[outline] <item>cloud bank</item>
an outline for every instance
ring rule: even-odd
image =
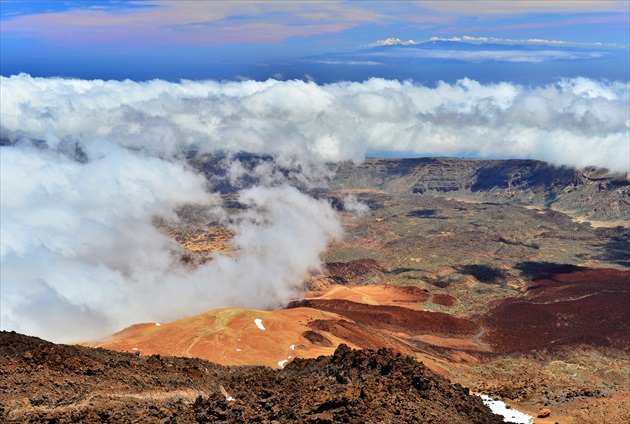
[[[60,341],[71,341],[98,336],[136,322],[169,320],[218,307],[241,306],[259,308],[275,307],[300,295],[303,275],[321,265],[319,256],[330,241],[341,236],[340,220],[327,202],[310,197],[298,188],[322,185],[327,176],[324,162],[359,161],[369,152],[407,152],[428,155],[531,158],[572,166],[598,165],[619,172],[628,172],[629,92],[628,83],[606,83],[583,79],[567,80],[545,86],[528,88],[508,83],[484,85],[468,80],[428,87],[411,83],[374,79],[365,82],[322,85],[303,81],[225,82],[208,81],[150,82],[43,79],[22,75],[0,79],[2,219],[1,224],[1,327]],[[150,224],[155,216],[177,219],[173,210],[183,203],[199,203],[216,212],[234,233],[235,256],[220,255],[193,270],[178,259],[183,249]],[[236,195],[245,208],[229,217],[222,211],[221,198],[211,192],[211,184],[185,164],[187,155],[219,152],[228,153],[225,168],[232,184],[253,175],[256,183]],[[242,151],[273,156],[275,162],[247,168],[228,154]],[[366,210],[356,205],[357,214]]]
[[[604,57],[607,53],[596,51],[572,51],[550,50],[537,50],[533,51],[510,49],[506,46],[505,50],[464,50],[411,48],[402,48],[392,47],[386,51],[366,51],[359,53],[365,60],[370,59],[377,64],[393,64],[406,62],[410,65],[419,60],[450,60],[459,62],[474,63],[496,62],[519,63],[538,63],[552,61],[592,60]],[[357,61],[357,56],[345,61],[339,60],[338,64],[351,64]],[[322,61],[318,62],[332,64],[328,61]]]
[[[115,145],[164,159],[182,157],[192,148],[202,154],[218,151],[244,151],[310,162],[360,160],[370,151],[408,152],[422,154],[529,158],[578,167],[590,165],[605,167],[618,172],[628,172],[629,86],[627,82],[603,82],[579,78],[537,87],[525,87],[505,82],[483,85],[465,78],[454,84],[439,83],[434,87],[381,79],[320,85],[313,82],[275,80],[232,82],[200,81],[167,82],[95,81],[32,78],[26,74],[1,79],[2,124],[0,138],[13,140],[23,137],[42,140],[52,146],[75,143],[88,144],[103,138]]]
[[[57,150],[43,149],[23,142],[11,147],[2,147],[2,246],[2,327],[58,341],[74,341],[100,336],[134,323],[172,320],[211,309],[232,306],[266,309],[277,307],[303,294],[301,283],[307,272],[320,268],[319,256],[329,242],[342,234],[339,219],[327,202],[314,199],[287,184],[260,185],[240,191],[237,200],[246,208],[223,221],[235,234],[233,245],[236,255],[218,255],[199,267],[191,268],[180,260],[183,249],[152,225],[153,217],[177,220],[172,210],[183,203],[204,204],[211,208],[214,216],[220,213],[221,202],[218,196],[208,193],[205,179],[179,162],[162,159],[106,142],[96,141],[85,146],[87,162],[81,163]]]
[[[436,41],[461,42],[465,43],[482,44],[486,43],[511,44],[549,45],[554,46],[568,46],[591,47],[601,47],[605,44],[598,42],[587,43],[581,42],[575,42],[560,40],[552,40],[539,38],[517,39],[477,36],[467,36],[465,35],[460,37],[456,36],[450,37],[440,37],[434,36],[429,38],[428,42]],[[427,43],[427,41],[402,40],[399,38],[390,37],[390,38],[383,39],[367,45],[371,47],[399,45],[419,45]],[[615,44],[606,44],[607,47],[622,47]]]

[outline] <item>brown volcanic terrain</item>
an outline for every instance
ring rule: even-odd
[[[535,160],[480,160],[444,158],[421,158],[417,159],[367,159],[359,165],[349,163],[343,164],[338,168],[333,187],[345,189],[375,189],[391,194],[417,193],[425,195],[451,197],[466,200],[504,204],[530,205],[545,208],[553,208],[592,221],[622,222],[627,225],[630,214],[630,182],[625,174],[609,174],[605,169],[592,168],[576,169],[555,166]]]
[[[630,421],[630,376],[630,264],[629,239],[630,194],[628,180],[601,170],[556,168],[534,161],[475,161],[452,159],[422,159],[414,160],[369,160],[361,165],[342,165],[331,189],[316,194],[329,199],[342,215],[347,236],[326,251],[324,274],[305,276],[306,298],[274,312],[237,309],[216,310],[169,323],[134,325],[98,342],[94,346],[145,355],[196,357],[225,365],[265,365],[286,372],[304,359],[333,354],[341,342],[354,348],[387,349],[422,360],[429,369],[477,391],[497,397],[536,416],[540,407],[551,408],[552,416],[535,422],[591,423]],[[213,251],[229,252],[231,235],[203,209],[181,208],[182,223],[155,222],[188,250],[182,259],[191,265],[211,259]],[[216,410],[225,418],[239,417],[216,391],[196,404],[208,411]],[[371,209],[360,217],[344,209],[344,199],[351,194]],[[200,159],[194,164],[210,176],[218,169]],[[353,394],[336,390],[335,406]],[[584,217],[607,222],[600,228],[581,221]],[[241,208],[221,184],[228,205]],[[253,386],[269,369],[246,381]],[[303,369],[320,375],[310,364]],[[400,397],[396,405],[407,405]]]
[[[478,397],[469,395],[468,390],[434,374],[418,362],[386,351],[354,351],[343,345],[339,346],[332,356],[306,360],[296,360],[280,371],[264,367],[226,367],[197,359],[155,356],[143,356],[77,346],[56,345],[42,340],[13,333],[0,332],[0,421],[8,423],[35,422],[58,423],[86,422],[137,423],[290,422],[405,423],[501,423],[502,419],[486,408]]]
[[[557,168],[537,161],[502,161],[437,159],[389,160],[373,159],[359,165],[341,164],[331,190],[317,194],[330,200],[342,215],[347,233],[343,241],[330,247],[324,256],[327,263],[325,274],[304,277],[310,291],[304,301],[295,302],[286,310],[261,312],[238,309],[215,311],[157,327],[153,324],[136,325],[100,342],[99,346],[148,354],[196,356],[224,364],[263,364],[278,368],[296,358],[309,358],[332,353],[340,342],[356,348],[389,348],[423,361],[428,367],[461,383],[520,405],[534,414],[544,405],[554,410],[549,422],[602,422],[598,417],[605,416],[609,422],[627,422],[630,416],[627,406],[630,379],[629,342],[630,338],[629,247],[630,186],[626,177],[607,174],[605,170]],[[203,233],[208,224],[200,211],[187,211],[186,225],[178,227],[182,245],[195,252],[211,252],[213,247],[206,244],[195,250],[186,240],[186,234]],[[359,217],[344,210],[344,198],[351,194],[371,209]],[[212,178],[221,170],[200,159],[194,165]],[[266,330],[259,330],[252,320],[261,318]],[[219,183],[216,188],[225,192],[229,203],[230,190]],[[230,243],[219,240],[216,250],[223,250]],[[592,226],[584,218],[606,222]]]
[[[272,311],[261,311],[245,309],[223,309],[168,323],[150,323],[134,325],[94,344],[93,346],[148,355],[158,354],[201,358],[223,365],[264,365],[277,368],[297,357],[310,358],[332,353],[338,344],[345,343],[356,348],[389,348],[408,355],[418,354],[434,371],[444,374],[436,358],[422,356],[423,350],[416,346],[454,346],[463,351],[482,353],[483,349],[473,343],[473,337],[480,328],[478,324],[440,312],[429,312],[422,310],[431,295],[415,287],[369,286],[352,287],[333,286],[318,297],[294,303],[287,309]],[[256,325],[257,318],[264,329]],[[424,339],[431,340],[431,344],[424,343]],[[458,350],[457,358],[464,354]],[[449,349],[441,354],[448,356]]]
[[[616,417],[612,422],[623,422],[630,414],[625,405],[627,400],[629,332],[629,271],[562,267],[535,278],[524,296],[497,301],[484,315],[466,319],[439,312],[426,311],[431,295],[415,287],[369,286],[348,287],[334,286],[319,296],[294,303],[286,310],[271,311],[231,310],[214,311],[192,318],[156,326],[152,324],[130,327],[99,346],[130,351],[134,345],[143,355],[175,353],[209,359],[216,363],[262,364],[278,368],[297,358],[311,358],[321,354],[331,354],[339,343],[346,343],[357,348],[377,349],[386,347],[421,360],[433,371],[451,377],[465,385],[503,398],[535,414],[542,406],[552,406],[555,415],[570,423],[579,410],[584,422],[599,422],[589,411]],[[259,317],[266,330],[259,329],[253,321]],[[229,317],[218,324],[216,314]],[[193,329],[196,337],[186,336]],[[563,364],[559,373],[558,362]]]
[[[454,317],[448,314],[436,312],[419,311],[399,306],[369,305],[340,299],[328,300],[314,299],[291,303],[288,308],[299,306],[331,312],[344,316],[354,321],[382,329],[413,335],[427,334],[447,336],[474,334],[478,330],[478,326],[465,319]]]
[[[300,309],[273,311],[260,311],[244,309],[221,309],[158,326],[152,323],[134,325],[95,344],[94,346],[149,355],[154,354],[202,358],[218,364],[231,365],[263,365],[278,368],[278,362],[298,356],[307,357],[316,357],[323,354],[330,354],[342,340],[333,337],[330,345],[326,349],[310,343],[301,335],[309,329],[307,322],[314,320],[336,319],[337,317],[321,311]],[[260,319],[263,330],[256,325],[256,319]]]
[[[629,290],[630,272],[611,269],[583,269],[575,267],[566,267],[553,274],[544,274],[534,279],[523,297],[501,300],[481,319],[487,331],[484,339],[496,353],[525,352],[540,349],[555,350],[567,345],[587,345],[601,347],[612,347],[626,352],[630,352],[630,315]]]

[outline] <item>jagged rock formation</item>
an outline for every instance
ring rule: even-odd
[[[417,159],[368,159],[360,165],[345,163],[339,166],[332,187],[348,189],[358,188],[363,189],[370,188],[391,193],[413,193],[498,203],[521,204],[555,208],[586,219],[607,221],[626,220],[630,213],[630,182],[626,175],[610,174],[604,169],[590,168],[578,169],[555,166],[535,160],[493,160],[438,158],[421,158]]]
[[[332,179],[329,187],[340,189],[373,189],[395,194],[411,193],[505,204],[519,204],[553,208],[587,220],[604,221],[625,221],[630,213],[630,181],[627,174],[613,174],[605,169],[590,167],[579,169],[552,165],[542,161],[521,159],[503,160],[443,158],[415,158],[411,159],[367,159],[359,165],[350,162],[329,166],[336,172],[329,172]],[[235,157],[249,173],[247,177],[235,182],[226,177],[227,169],[222,156],[201,156],[188,159],[192,166],[204,173],[215,189],[225,194],[233,192],[236,187],[248,186],[257,183],[256,166],[272,161],[270,157],[242,153]],[[290,168],[278,168],[279,172],[299,187],[309,189],[295,175],[297,171]]]
[[[246,422],[393,423],[413,422],[436,423],[501,423],[502,419],[484,406],[480,398],[470,395],[468,390],[434,374],[420,363],[384,349],[377,351],[355,351],[342,344],[331,357],[296,360],[281,371],[263,367],[225,367],[198,359],[152,356],[148,357],[78,346],[57,345],[35,338],[2,331],[0,338],[0,421],[9,423],[28,422],[195,423],[227,422],[240,423]]]

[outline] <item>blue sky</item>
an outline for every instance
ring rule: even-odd
[[[282,68],[291,60],[315,55],[363,50],[380,40],[392,39],[426,41],[434,37],[449,39],[465,36],[498,40],[536,40],[540,46],[544,41],[561,41],[583,46],[610,46],[617,54],[628,55],[629,33],[629,7],[627,1],[433,1],[378,2],[362,1],[291,2],[149,1],[1,1],[1,72],[5,76],[22,72],[37,76],[62,76],[86,78],[121,79],[129,78],[139,80],[162,78],[171,80],[217,78],[232,79],[242,77],[262,79],[274,76],[297,78],[309,72],[305,67]],[[318,77],[323,80],[332,79],[329,74],[344,70],[320,67]],[[372,71],[354,66],[354,70],[363,77]]]

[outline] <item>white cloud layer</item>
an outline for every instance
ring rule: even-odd
[[[192,149],[202,152],[239,151],[273,155],[280,166],[302,170],[289,178],[303,185],[319,184],[326,176],[320,164],[326,161],[361,160],[369,151],[412,152],[428,155],[534,158],[572,166],[594,165],[628,173],[629,91],[628,83],[605,83],[584,79],[568,80],[542,87],[527,88],[509,83],[482,85],[470,79],[431,88],[411,83],[374,79],[361,83],[349,82],[325,85],[299,81],[183,82],[86,81],[22,76],[0,79],[1,137],[6,145],[1,147],[2,218],[1,223],[1,327],[60,341],[94,337],[138,321],[166,321],[217,307],[238,306],[271,308],[300,295],[303,274],[320,266],[319,256],[329,242],[342,234],[338,217],[327,202],[314,199],[288,184],[281,173],[263,163],[251,170],[236,162],[227,163],[228,177],[236,182],[249,172],[257,175],[260,185],[239,192],[240,202],[248,206],[231,224],[238,256],[219,256],[194,270],[181,265],[177,258],[181,248],[150,224],[154,215],[175,219],[173,209],[184,202],[220,206],[220,199],[207,191],[207,182],[184,164],[183,156]]]
[[[434,36],[429,38],[429,41],[449,41],[473,43],[481,44],[486,43],[517,44],[549,45],[560,46],[568,45],[571,46],[594,47],[600,47],[605,45],[599,42],[593,42],[589,43],[581,42],[574,42],[559,40],[554,40],[538,38],[521,39],[517,39],[490,37],[476,37],[472,36],[450,37],[447,38]],[[376,41],[380,43],[391,40],[391,44],[421,44],[410,40],[406,43],[399,40],[390,38],[390,39]],[[618,45],[612,44],[606,44],[605,46],[613,47]]]
[[[98,139],[106,139],[119,146],[140,150],[151,156],[170,158],[182,155],[192,147],[202,152],[241,151],[321,161],[360,160],[366,152],[375,150],[453,155],[469,154],[480,156],[524,157],[573,166],[597,165],[624,173],[628,170],[629,83],[609,83],[580,78],[562,81],[545,86],[529,88],[505,82],[485,85],[466,79],[453,84],[441,83],[434,87],[381,79],[323,85],[300,81],[245,81],[241,82],[191,81],[173,83],[157,80],[146,82],[93,81],[33,78],[25,74],[1,79],[2,125],[0,130],[2,138],[17,139],[22,136],[43,140],[54,146],[72,141],[87,145]]]
[[[604,56],[603,52],[577,51],[539,50],[534,51],[518,50],[511,50],[506,48],[505,50],[441,50],[398,48],[393,48],[392,50],[386,51],[367,51],[363,53],[364,57],[373,59],[390,60],[398,61],[403,60],[412,61],[420,59],[442,59],[459,61],[472,63],[495,62],[522,63],[538,63],[550,61],[564,60],[566,61],[575,60],[596,59]],[[322,61],[319,63],[324,63],[333,64],[328,61]]]
[[[460,37],[456,36],[450,37],[441,37],[433,36],[428,39],[429,42],[436,41],[441,41],[460,42],[480,44],[487,43],[523,44],[546,45],[568,45],[591,46],[602,46],[602,43],[578,43],[559,40],[550,40],[537,38],[523,39],[514,39],[491,37],[485,37],[481,36],[477,37],[464,35]],[[380,40],[368,45],[372,47],[399,45],[418,45],[426,43],[426,41],[402,40],[398,38],[392,37]]]

